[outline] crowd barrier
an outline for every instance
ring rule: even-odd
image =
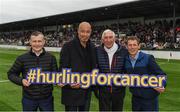
[[[159,51],[153,50],[142,50],[143,52],[154,55],[155,58],[166,59],[178,59],[179,61],[180,57],[180,51],[161,51],[157,50]],[[26,46],[22,46],[10,45],[0,45],[0,48],[15,49],[22,50],[26,50],[30,48]],[[61,51],[61,48],[55,47],[45,47],[46,51],[59,52]]]

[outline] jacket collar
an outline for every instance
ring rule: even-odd
[[[80,42],[79,38],[77,36],[75,39],[76,43],[77,43],[82,47],[83,47]],[[86,44],[86,47],[89,47],[90,43],[90,39],[89,39]]]
[[[83,57],[82,48],[84,46],[82,46],[78,37],[74,38],[74,44],[76,45],[74,45],[76,48],[81,57]],[[86,48],[91,48],[90,45],[91,47],[91,43],[89,39],[88,42],[86,44]]]
[[[143,56],[143,52],[139,51],[139,55],[137,59],[137,61],[143,59],[144,55]],[[129,56],[129,55],[125,57],[127,58],[125,59],[130,60]]]
[[[36,56],[36,54],[32,51],[32,47],[29,52],[31,55]],[[41,56],[45,54],[46,52],[44,48],[41,50],[43,50],[41,54],[38,56]]]
[[[115,42],[118,46],[118,48],[116,52],[120,51],[122,48],[122,47],[119,43]],[[104,45],[103,43],[101,46],[101,50],[102,48],[105,52]]]
[[[141,60],[144,56],[142,52],[140,50],[139,52],[139,58],[138,56],[137,60]]]

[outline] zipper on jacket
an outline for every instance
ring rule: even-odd
[[[36,63],[39,68],[39,56],[36,56]]]

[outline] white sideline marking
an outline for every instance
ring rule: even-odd
[[[9,82],[9,80],[1,80],[0,83],[5,82]]]
[[[167,63],[162,62],[164,63],[160,63],[157,65],[163,65]]]

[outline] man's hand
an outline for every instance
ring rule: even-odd
[[[30,83],[25,79],[22,80],[23,86],[28,87],[30,86]]]
[[[71,84],[71,87],[75,89],[76,89],[80,88],[80,84],[78,83],[74,84]]]
[[[59,87],[64,87],[65,85],[61,83],[57,84]]]
[[[158,88],[154,88],[157,92],[162,93],[166,90],[165,89],[164,87],[159,88],[158,86]]]

